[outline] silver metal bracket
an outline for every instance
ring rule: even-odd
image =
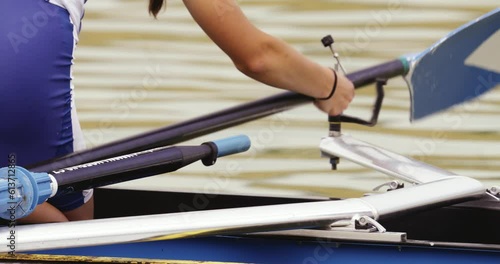
[[[372,190],[374,191],[378,191],[382,188],[386,186],[388,187],[387,191],[390,191],[398,189],[404,188],[404,183],[400,182],[396,180],[392,180],[394,181],[387,182],[380,185],[379,185]]]
[[[368,216],[363,216],[355,215],[352,219],[353,223],[354,221],[354,226],[356,230],[360,229],[364,230],[368,230],[370,232],[375,232],[384,233],[387,231],[386,230],[382,225],[372,218]]]

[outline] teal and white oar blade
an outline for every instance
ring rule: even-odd
[[[411,63],[408,75],[412,99],[411,120],[416,120],[474,98],[493,88],[499,84],[500,80],[500,7],[481,17],[462,26],[422,53],[407,60]]]

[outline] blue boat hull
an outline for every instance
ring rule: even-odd
[[[408,264],[435,263],[465,264],[476,263],[500,263],[500,251],[472,249],[431,247],[391,245],[383,244],[369,244],[349,242],[340,242],[320,240],[316,241],[258,238],[220,236],[216,237],[161,241],[69,249],[45,251],[35,253],[63,255],[101,256],[118,257],[187,260],[233,262],[256,263],[300,263],[305,264],[326,263],[341,263],[345,264],[352,263],[404,263]]]

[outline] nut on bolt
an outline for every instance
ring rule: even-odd
[[[490,194],[494,195],[495,196],[500,196],[500,187],[494,186],[492,187],[488,190]]]

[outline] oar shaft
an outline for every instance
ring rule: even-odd
[[[205,143],[199,146],[163,147],[84,164],[65,168],[45,173],[33,173],[21,167],[16,166],[0,168],[0,218],[11,220],[19,219],[28,215],[34,210],[37,205],[42,203],[57,193],[65,193],[117,183],[173,171],[200,160],[207,166],[213,165],[217,158],[246,151],[250,148],[250,139],[244,135],[232,137]]]
[[[185,146],[165,147],[157,148],[97,161],[49,172],[57,181],[59,192],[69,192],[118,183],[174,171],[200,160],[207,166],[213,165],[217,158],[246,151],[250,146],[250,139],[246,136],[240,135],[232,137],[205,143],[198,146]]]
[[[135,152],[158,147],[171,145],[185,141],[230,127],[234,126],[277,113],[294,106],[300,105],[308,102],[312,99],[299,94],[288,92],[280,94],[249,103],[210,114],[152,131],[127,138],[86,150],[72,153],[61,158],[56,159],[40,165],[30,166],[26,167],[32,171],[39,172],[57,170],[61,168],[67,167]]]
[[[389,79],[401,75],[406,74],[408,70],[408,65],[406,59],[397,59],[376,66],[355,72],[351,74],[348,74],[348,78],[353,82],[356,88],[362,87],[367,85],[375,83],[377,78],[384,78]]]
[[[76,166],[55,171],[49,172],[57,181],[59,185],[58,192],[68,192],[103,186],[169,172],[175,171],[193,162],[203,159],[212,154],[212,149],[207,145],[191,146],[173,147],[136,153],[117,157]]]
[[[124,139],[83,151],[73,153],[58,159],[53,160],[37,166],[29,166],[29,170],[40,172],[57,170],[62,168],[104,159],[116,156],[145,150],[161,146],[171,145],[244,123],[271,115],[312,101],[312,98],[300,94],[289,92],[283,93],[203,116],[157,130]],[[356,88],[372,83],[379,77],[391,78],[405,73],[406,69],[405,65],[400,59],[388,62],[350,74],[347,77],[354,82]]]

